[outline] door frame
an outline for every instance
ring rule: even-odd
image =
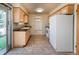
[[[8,13],[9,17],[6,19],[8,19],[7,22],[8,20],[7,24],[8,22],[7,26],[9,27],[9,31],[11,31],[7,33],[9,33],[7,36],[7,40],[8,38],[7,42],[7,46],[8,46],[8,40],[10,40],[9,43],[10,41],[10,46],[6,48],[8,49],[7,50],[5,54],[12,48],[13,48],[13,6],[9,3],[3,3],[3,6],[4,4],[7,8],[8,6]]]
[[[4,40],[6,40],[5,44],[6,42],[6,47],[0,51],[0,54],[2,54],[6,53],[7,49],[7,42],[8,38],[7,35],[7,24],[8,17],[7,19],[8,11],[7,13],[8,9],[5,5],[1,4],[0,4],[2,7],[4,11],[5,9],[6,15],[5,23],[7,23],[5,24],[6,32],[6,39]]]
[[[79,44],[78,46],[79,42],[79,36],[78,38],[79,32],[78,34],[79,30],[78,27],[79,29],[78,25],[79,21],[78,15],[79,16],[78,12],[79,14],[79,10],[77,10],[79,5],[79,4],[76,4],[75,11],[76,11],[75,16],[77,21],[76,26],[77,24],[76,28],[77,26],[76,30],[77,28],[76,33],[76,54],[79,55]]]
[[[74,4],[74,52],[76,55],[76,51],[77,41],[77,14],[76,10],[77,8],[77,4]]]

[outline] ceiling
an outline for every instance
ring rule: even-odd
[[[60,5],[60,3],[21,3],[21,5],[27,9],[29,13],[38,13],[34,10],[37,8],[43,8],[45,10],[41,13],[48,13],[52,11]]]

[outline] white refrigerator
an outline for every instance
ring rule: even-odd
[[[72,52],[73,50],[73,42],[74,38],[73,34],[74,32],[73,27],[74,29],[73,24],[73,15],[58,15],[50,17],[49,22],[49,28],[50,26],[49,31],[49,40],[51,44],[54,48],[56,51],[61,52]]]

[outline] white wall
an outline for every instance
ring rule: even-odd
[[[48,14],[30,14],[29,17],[29,23],[32,27],[32,29],[30,30],[32,30],[31,34],[35,35],[33,34],[37,33],[37,32],[33,30],[37,30],[34,28],[34,22],[35,24],[34,20],[35,22],[35,17],[38,16],[42,17],[41,18],[42,24],[42,33],[44,36],[45,32],[45,26],[49,25],[48,24]],[[37,27],[40,27],[38,25],[37,23]]]

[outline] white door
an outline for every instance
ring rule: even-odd
[[[42,35],[42,22],[40,18],[36,18],[33,23],[34,23],[34,34],[37,35]]]

